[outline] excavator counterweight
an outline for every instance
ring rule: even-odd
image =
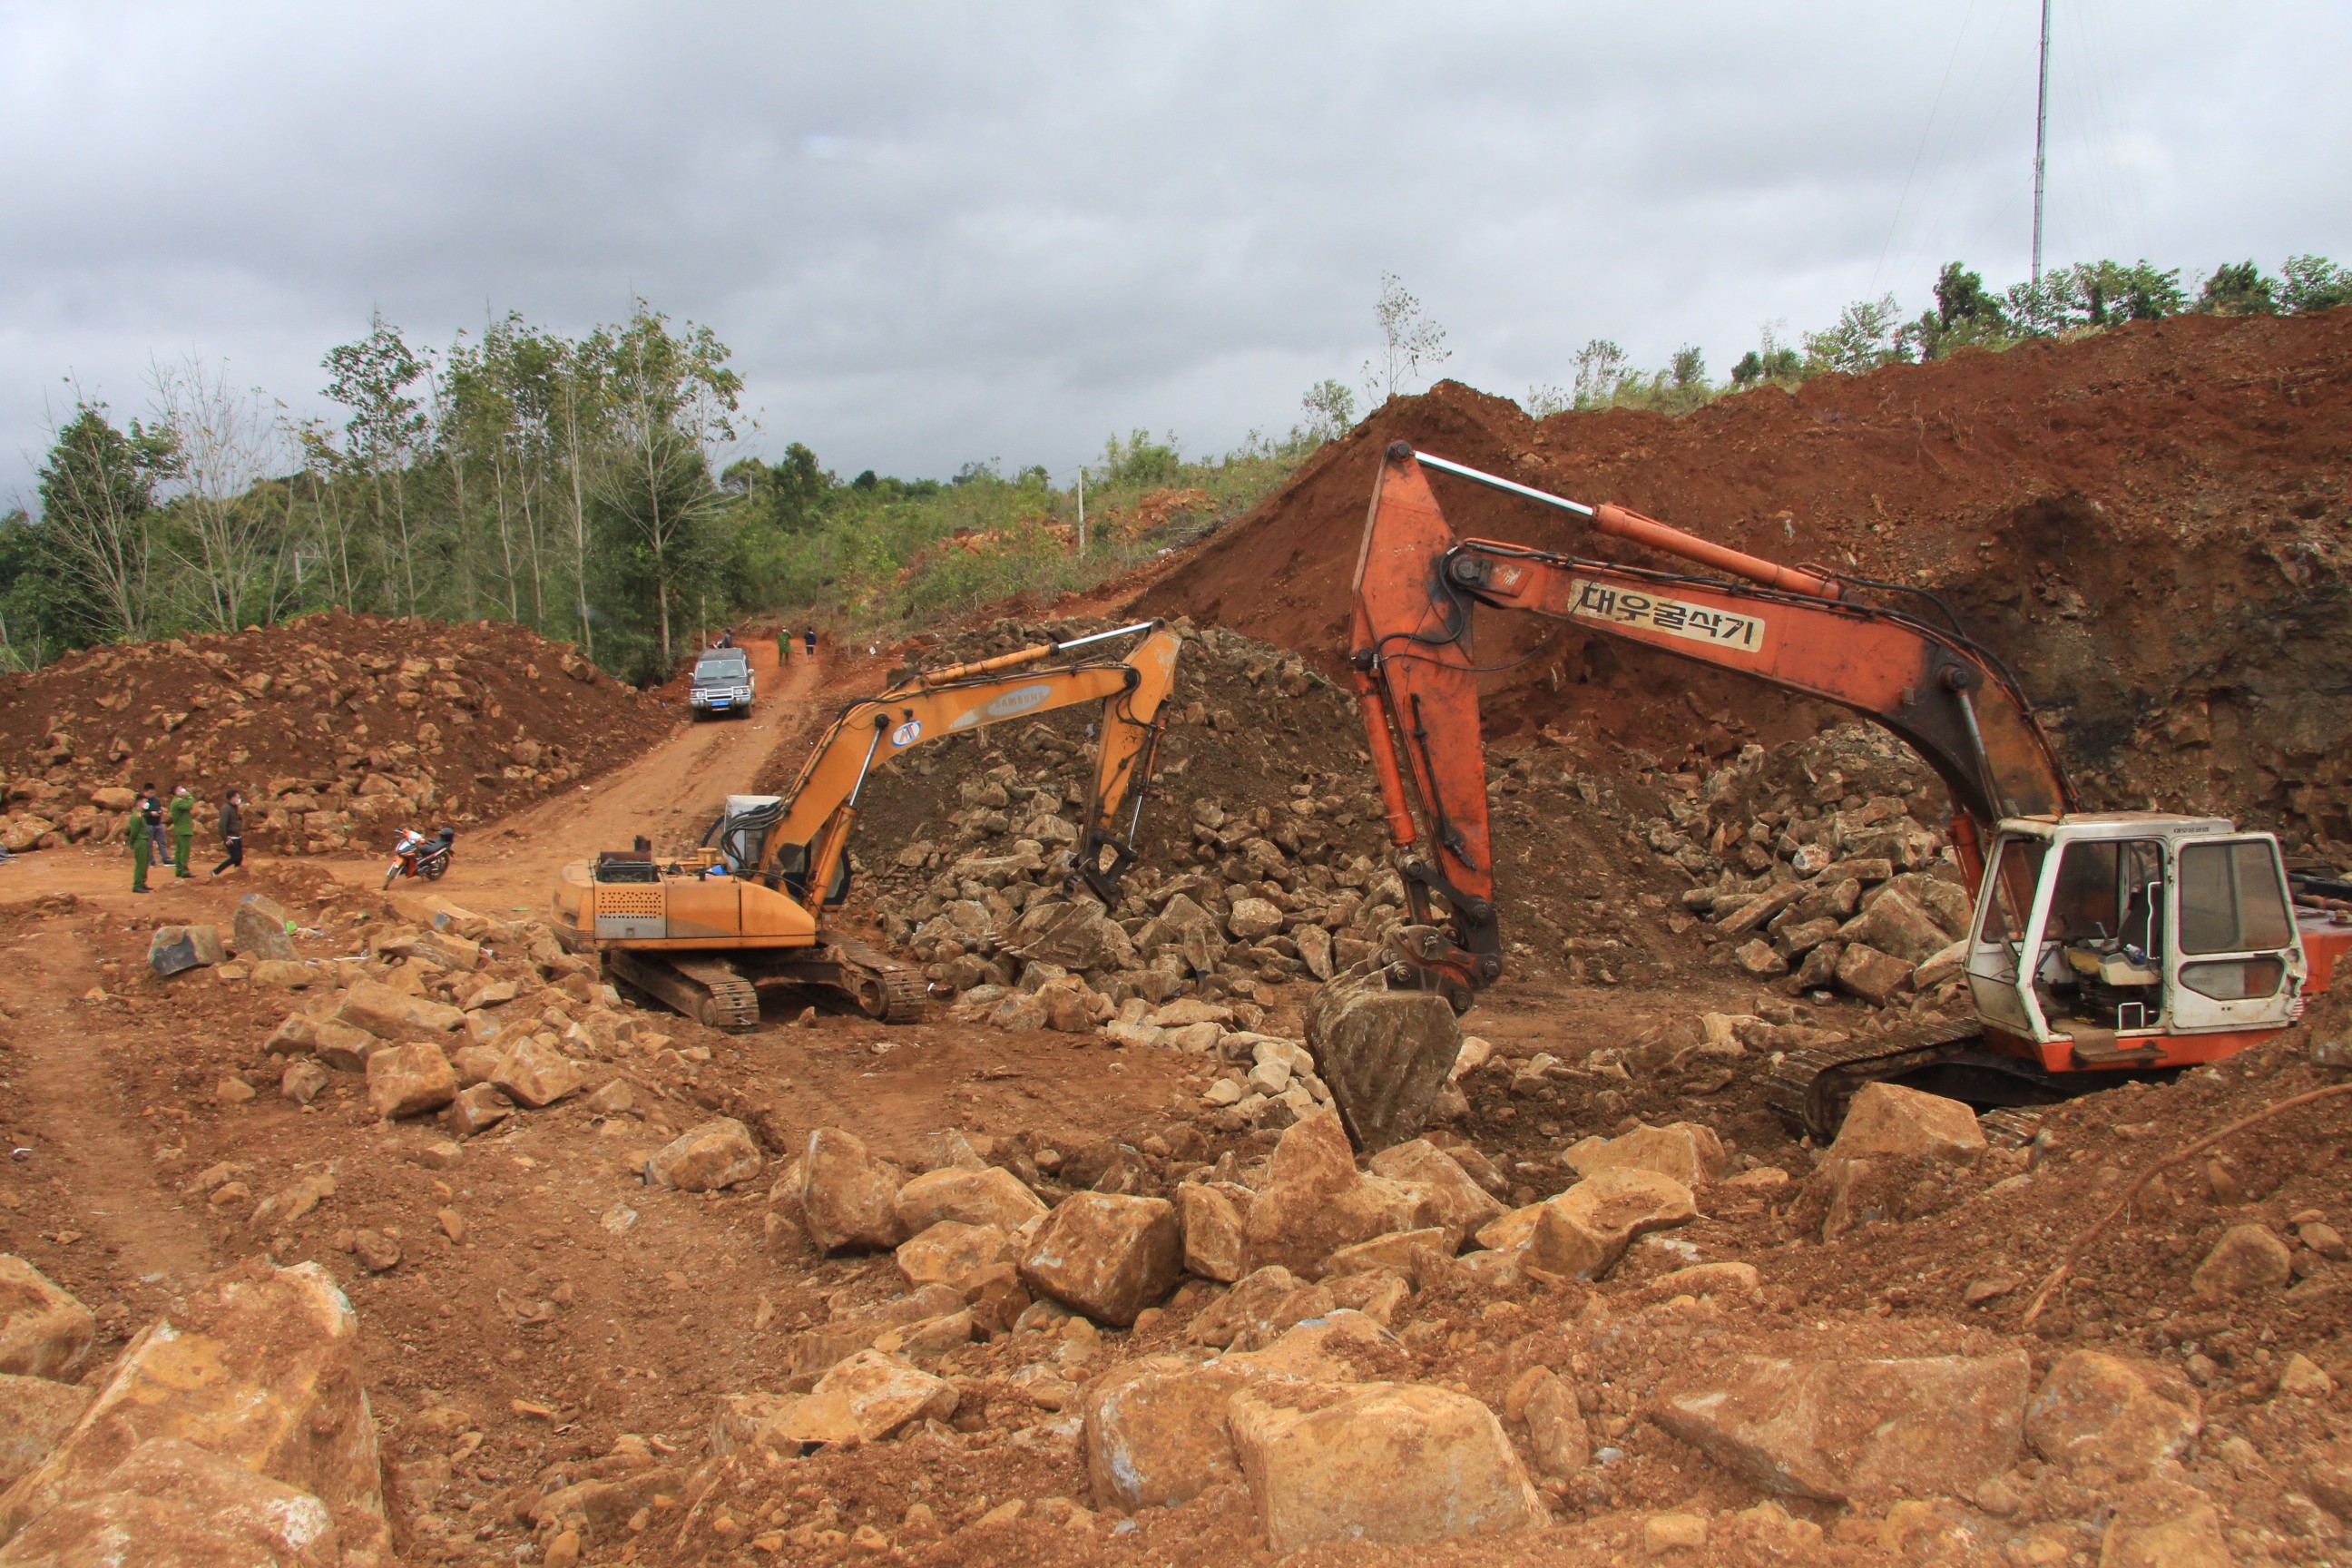
[[[2086,814],[2018,679],[1927,594],[1755,558],[1613,505],[1587,506],[1398,444],[1383,455],[1358,561],[1349,658],[1412,920],[1391,941],[1389,984],[1441,992],[1460,1010],[1504,973],[1479,710],[1475,612],[1519,611],[1841,705],[1893,731],[1938,774],[1951,800],[1950,837],[1960,878],[1977,902],[1964,969],[1978,1018],[1971,1026],[1786,1060],[1767,1085],[1769,1100],[1795,1126],[1825,1140],[1863,1083],[1898,1077],[1996,1106],[2040,1104],[2133,1073],[2160,1072],[2227,1056],[2293,1023],[2352,940],[2346,917],[2291,886],[2275,840],[2218,819],[2158,814]],[[1572,512],[1600,532],[1675,557],[1675,568],[1640,566],[1453,534],[1428,479],[1433,469]],[[1895,608],[1859,596],[1863,589],[1907,594],[1921,608]]]

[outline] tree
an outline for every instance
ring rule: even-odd
[[[1355,424],[1355,395],[1349,388],[1335,378],[1327,378],[1309,386],[1301,397],[1301,405],[1308,416],[1303,433],[1318,446],[1340,437]]]
[[[1383,270],[1374,312],[1385,342],[1381,359],[1365,361],[1363,371],[1373,396],[1380,402],[1394,395],[1426,365],[1434,366],[1451,356],[1445,345],[1445,330],[1427,316],[1419,300],[1404,289],[1398,275]]]
[[[1629,374],[1626,352],[1611,340],[1592,339],[1575,355],[1574,406],[1580,409],[1602,405],[1615,397]]]
[[[407,509],[406,480],[415,450],[428,426],[419,402],[406,391],[423,376],[426,367],[379,310],[372,315],[371,331],[365,339],[331,349],[321,363],[331,376],[324,395],[352,411],[346,426],[347,458],[365,479],[373,505],[378,558],[387,607],[400,613],[404,590],[406,613],[415,614],[418,600],[414,544]]]
[[[1705,393],[1709,387],[1703,351],[1694,345],[1685,344],[1676,351],[1670,361],[1669,371],[1672,385],[1675,390],[1685,393]]]
[[[1903,340],[1898,325],[1898,309],[1892,293],[1876,300],[1852,302],[1842,310],[1837,324],[1825,331],[1803,335],[1807,369],[1815,373],[1861,374],[1889,363],[1909,361],[1912,351]]]
[[[667,318],[639,299],[626,325],[614,341],[609,363],[619,451],[604,476],[604,511],[631,552],[638,591],[652,594],[663,669],[675,659],[674,616],[688,582],[712,569],[715,558],[706,529],[719,510],[719,493],[710,480],[708,443],[732,439],[740,377],[725,364],[730,353],[708,328],[688,323],[682,333],[670,332]]]
[[[2333,309],[2352,302],[2352,271],[2336,266],[2326,258],[2315,255],[2302,255],[2290,258],[2283,268],[2277,293],[2278,303],[2287,313],[2300,315]]]
[[[2079,296],[2081,310],[2090,325],[2104,326],[2125,321],[2157,321],[2179,312],[2187,301],[2179,282],[2179,269],[2159,270],[2144,258],[2129,268],[2110,260],[2078,265],[2069,270],[2071,280]]]
[[[2011,326],[2001,298],[1985,288],[1980,275],[1955,260],[1942,268],[1934,289],[1937,306],[1904,329],[1904,339],[1922,361],[1941,358],[1960,347],[2000,344],[2011,339]]]
[[[181,574],[196,621],[215,630],[233,631],[251,621],[274,619],[280,607],[291,541],[285,519],[274,510],[260,486],[282,456],[277,416],[260,390],[232,388],[224,369],[210,369],[192,355],[176,364],[158,364],[152,373],[161,429],[166,431],[176,451],[177,503],[173,510]]]
[[[68,637],[142,637],[152,630],[154,559],[158,552],[156,487],[177,473],[181,457],[170,430],[146,428],[135,418],[124,431],[110,424],[105,404],[77,397],[75,417],[55,434],[47,458],[38,471],[40,553],[66,594],[55,609],[59,626]]]
[[[2254,262],[2248,260],[2240,264],[2223,264],[2204,280],[2196,310],[2200,312],[2224,315],[2269,315],[2277,313],[2276,283],[2262,273]]]

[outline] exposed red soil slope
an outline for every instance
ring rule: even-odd
[[[1684,417],[1617,410],[1531,419],[1514,405],[1449,381],[1422,397],[1395,399],[1142,595],[1139,608],[1223,625],[1304,652],[1336,672],[1344,655],[1350,574],[1380,450],[1395,439],[1584,501],[1612,500],[1758,554],[1934,590],[2016,671],[2041,704],[2094,804],[2226,810],[2311,836],[2352,841],[2346,808],[2352,683],[2344,454],[2352,448],[2352,310],[2302,320],[2182,318],[2049,343],[1728,396]],[[1827,716],[1725,676],[1566,630],[1527,664],[1494,679],[1491,733],[1556,724],[1676,755],[1696,740],[1715,751],[1753,732],[1770,741],[1815,727]],[[1434,483],[1456,531],[1625,560],[1640,558],[1539,507],[1440,474]],[[1480,657],[1497,664],[1532,650],[1549,628],[1489,620]]]

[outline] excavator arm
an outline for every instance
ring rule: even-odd
[[[2000,817],[2076,810],[2075,795],[2018,683],[1989,651],[1919,616],[1849,597],[1851,584],[1822,570],[1787,567],[1730,550],[1615,506],[1588,507],[1423,453],[1400,441],[1388,447],[1376,484],[1357,566],[1350,660],[1396,857],[1413,917],[1400,952],[1404,983],[1444,991],[1458,1007],[1501,975],[1492,841],[1480,726],[1474,613],[1478,606],[1530,613],[1840,704],[1900,734],[1944,780],[1954,804],[1953,837],[1972,892],[1982,873],[1979,849]],[[1426,477],[1433,468],[1574,512],[1595,528],[1731,577],[1637,567],[1453,534]]]
[[[766,829],[754,874],[771,888],[782,885],[810,907],[836,904],[845,896],[848,841],[866,779],[911,748],[1001,721],[1092,701],[1102,704],[1096,763],[1076,858],[1076,871],[1108,904],[1136,856],[1134,839],[1171,694],[1181,639],[1156,623],[1143,623],[1065,642],[1049,643],[913,677],[844,709],[823,736]],[[1097,659],[1049,668],[1034,668],[1049,658],[1139,631],[1147,635],[1120,660]]]

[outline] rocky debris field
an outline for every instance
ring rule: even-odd
[[[1669,1044],[1678,990],[1588,989],[1650,1010],[1659,1037],[1629,1052],[1565,1030],[1552,1063],[1466,1038],[1428,1126],[1347,1130],[1318,1075],[1346,1070],[1348,977],[1305,1006],[1297,1041],[1189,997],[1207,1016],[1121,1036],[939,1021],[894,1029],[782,1006],[756,1036],[721,1037],[613,993],[538,930],[428,897],[391,902],[280,872],[253,896],[173,889],[162,927],[60,900],[0,911],[0,956],[40,982],[0,1020],[13,1161],[0,1174],[0,1563],[64,1562],[128,1520],[188,1561],[1154,1563],[1438,1547],[1457,1562],[2324,1563],[2352,1540],[2352,1258],[2342,1237],[2352,1094],[2290,1109],[2154,1176],[2044,1296],[2051,1270],[2150,1163],[2263,1108],[2343,1082],[2340,1004],[2290,1038],[2218,1068],[2061,1108],[2028,1148],[1991,1148],[1964,1106],[1895,1088],[1866,1090],[1833,1147],[1808,1151],[1740,1121],[1741,1091],[1706,1089],[1688,1069],[1756,1071],[1763,1017],[1692,1019],[1707,1054]],[[70,1017],[93,1076],[58,1083],[32,1048]],[[110,1197],[148,1194],[141,1211],[184,1232],[173,1272]],[[79,1106],[83,1150],[59,1146],[60,1100]]]
[[[228,787],[244,791],[247,850],[308,855],[383,847],[400,825],[475,824],[600,773],[666,732],[677,715],[599,671],[573,649],[503,622],[460,625],[328,612],[263,628],[93,649],[35,673],[0,676],[0,844],[12,853],[118,836],[138,786],[188,784],[200,799],[198,844],[213,846],[218,805]]]

